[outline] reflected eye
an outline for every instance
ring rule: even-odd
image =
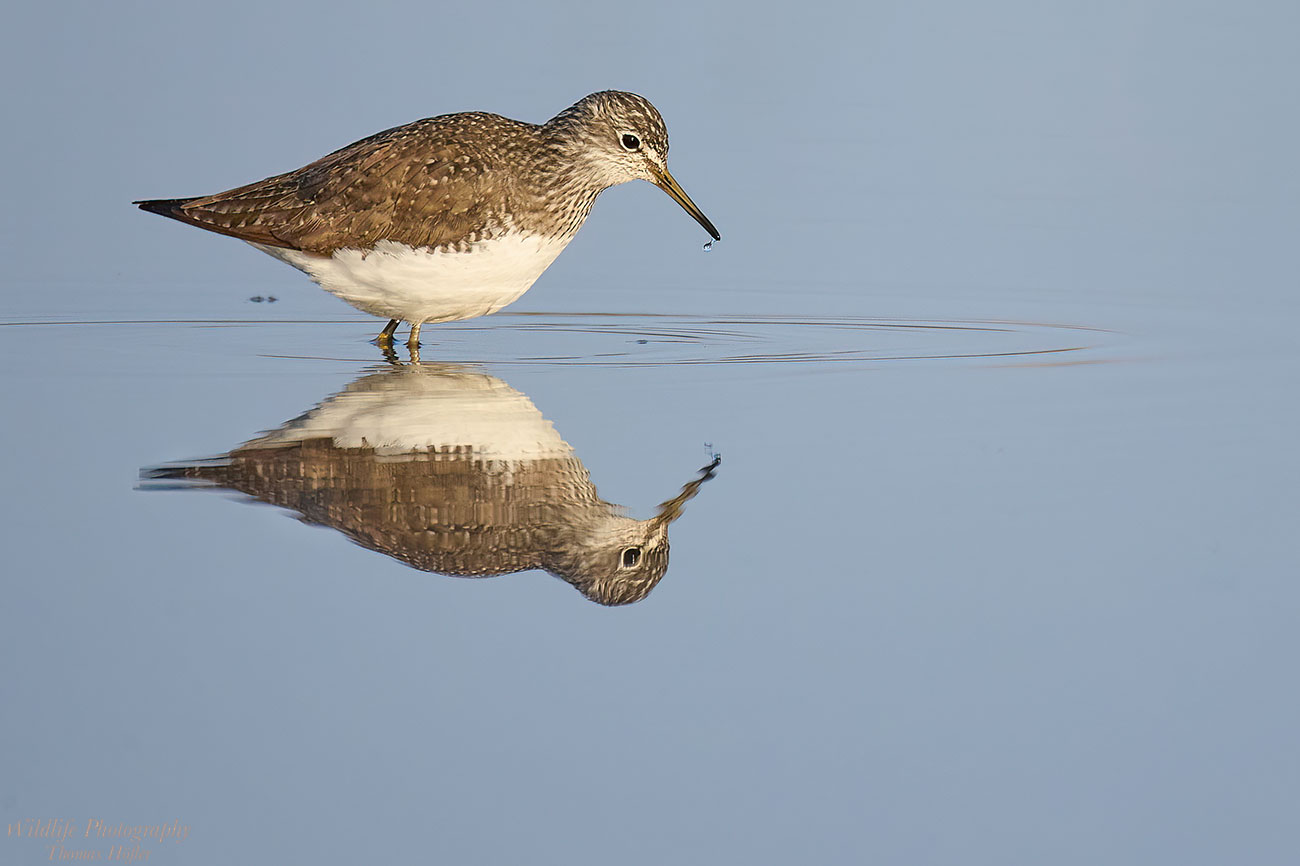
[[[631,133],[624,133],[621,137],[621,143],[624,148],[629,151],[636,151],[640,149],[641,143],[639,137]]]
[[[641,547],[630,547],[622,551],[620,563],[622,568],[632,568],[636,566],[641,557]]]

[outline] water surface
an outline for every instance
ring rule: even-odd
[[[429,42],[430,27],[390,28],[387,42],[358,40],[354,17],[293,8],[24,10],[4,37],[11,132],[0,145],[10,176],[0,314],[5,492],[0,498],[0,644],[13,670],[0,681],[0,811],[11,826],[28,819],[189,825],[187,839],[149,844],[151,862],[486,862],[1293,863],[1300,780],[1293,660],[1300,654],[1297,519],[1296,203],[1296,9],[1266,2],[1225,9],[1155,2],[1095,6],[870,7],[787,18],[670,5],[649,18],[634,9],[582,26],[579,8],[503,12],[491,53],[471,36]],[[131,199],[220,189],[298,165],[370,132],[427,114],[478,107],[539,121],[587,92],[612,85],[645,92],[664,112],[673,136],[673,170],[725,237],[705,255],[698,226],[645,184],[609,191],[576,241],[523,299],[498,316],[428,329],[418,366],[368,343],[380,326],[254,250],[134,212]],[[418,461],[386,449],[472,444],[498,458],[443,461],[440,493],[381,512],[393,518],[431,507],[462,528],[539,526],[496,515],[532,511],[546,527],[649,521],[719,453],[723,460],[671,525],[671,561],[644,601],[595,605],[521,553],[472,581],[417,567],[364,534],[341,501],[256,491],[152,490],[140,472],[230,455],[408,377],[431,376],[480,393],[474,411],[437,411],[435,429],[383,400],[357,412],[392,436],[295,464],[293,484],[364,457],[362,479],[411,473]],[[9,835],[0,862],[49,862],[48,844]],[[550,499],[487,500],[497,469],[522,473],[495,491],[560,491]],[[431,10],[398,3],[390,13],[429,24]]]

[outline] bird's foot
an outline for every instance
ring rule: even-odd
[[[393,336],[401,321],[393,318],[385,327],[375,339],[376,344],[381,346],[386,345],[391,345],[393,341]]]

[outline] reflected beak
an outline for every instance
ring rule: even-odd
[[[662,169],[652,166],[651,170],[654,177],[655,184],[663,190],[688,212],[710,235],[716,241],[720,240],[720,235],[711,222],[685,192],[668,171],[666,167]]]
[[[700,469],[697,477],[684,485],[678,495],[671,499],[660,504],[651,522],[664,527],[676,520],[681,514],[686,503],[696,496],[702,484],[714,477],[717,468],[721,462],[721,455],[715,454],[710,464]],[[715,240],[720,239],[715,236]]]

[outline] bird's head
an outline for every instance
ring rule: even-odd
[[[615,606],[640,601],[655,587],[666,572],[669,560],[669,547],[666,523],[656,520],[638,521],[607,511],[588,524],[560,550],[546,557],[545,568],[573,585],[589,599],[601,604]]]
[[[616,606],[640,601],[652,591],[665,574],[669,563],[668,527],[680,516],[686,503],[696,495],[701,485],[713,477],[722,459],[715,454],[711,463],[706,466],[671,499],[660,504],[654,517],[647,520],[636,520],[623,515],[618,508],[601,503],[565,528],[559,545],[544,558],[542,567],[570,583],[589,599],[604,605]]]
[[[673,178],[667,167],[669,145],[666,126],[658,110],[645,97],[622,91],[602,91],[588,96],[550,120],[546,126],[563,144],[580,170],[595,184],[603,188],[634,180],[646,180],[660,187],[676,201],[717,241],[721,238],[716,228]]]

